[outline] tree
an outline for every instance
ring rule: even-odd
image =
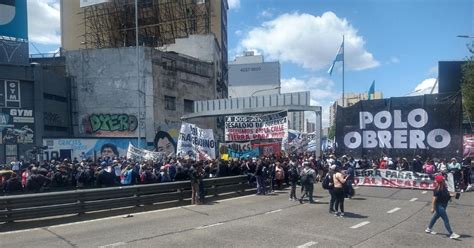
[[[329,130],[328,133],[328,139],[333,139],[335,136],[335,130],[336,132],[335,127],[335,125],[332,125]]]
[[[462,66],[463,78],[461,86],[462,97],[464,114],[464,118],[470,121],[474,121],[474,43],[470,44],[472,45],[468,45],[468,48],[471,53],[470,57],[467,58],[467,62]]]

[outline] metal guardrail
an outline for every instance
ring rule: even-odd
[[[175,202],[180,205],[186,200],[191,198],[191,185],[189,181],[178,182],[155,184],[126,186],[95,189],[78,190],[62,192],[44,193],[0,197],[0,222],[11,222],[17,220],[33,219],[54,216],[74,214],[83,214],[88,212],[109,210],[167,202]],[[208,196],[217,196],[223,193],[242,193],[249,187],[246,176],[233,176],[231,177],[204,179],[204,186]]]

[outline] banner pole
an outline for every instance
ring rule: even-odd
[[[342,47],[343,45],[343,50],[342,57],[343,55],[342,62],[342,106],[345,107],[345,96],[344,91],[345,85],[344,78],[345,70],[344,66],[345,62],[345,49],[344,38],[344,34],[343,36],[343,40]]]

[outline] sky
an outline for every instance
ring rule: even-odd
[[[250,49],[264,55],[266,61],[280,61],[282,93],[311,90],[311,103],[323,107],[323,127],[328,125],[328,108],[342,93],[342,70],[341,63],[337,62],[331,77],[327,72],[334,59],[341,44],[343,34],[345,38],[345,92],[365,93],[375,79],[375,90],[383,93],[384,98],[411,95],[432,87],[436,81],[438,61],[464,60],[469,54],[466,44],[471,40],[455,37],[459,35],[474,35],[474,0],[228,0],[229,5],[228,18],[228,43],[230,60]],[[58,0],[28,0],[29,31],[30,47],[30,53],[47,52],[56,51],[60,45],[59,8]]]

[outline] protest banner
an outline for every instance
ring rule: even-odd
[[[427,190],[431,190],[435,188],[436,184],[434,180],[434,176],[422,173],[416,173],[409,171],[401,171],[381,169],[369,169],[365,170],[355,170],[354,184],[360,186],[374,186],[394,188],[422,189]]]
[[[317,137],[316,132],[308,133],[302,132],[295,130],[290,129],[289,128],[287,137],[282,140],[282,150],[283,150],[289,153],[295,153],[312,152],[316,151],[316,139]]]
[[[161,152],[148,151],[148,150],[138,148],[129,143],[128,149],[127,152],[127,158],[130,159],[141,161],[142,160],[152,160],[156,162],[163,162],[168,158],[169,158],[165,153]]]
[[[228,149],[228,153],[229,157],[233,158],[246,159],[256,157],[257,157],[261,154],[260,153],[258,146],[257,148],[253,148],[249,150],[244,151],[240,151],[234,150],[230,148]]]
[[[219,152],[220,154],[224,154],[228,153],[228,149],[232,149],[235,152],[245,152],[251,150],[252,150],[252,146],[250,142],[227,142],[225,143],[220,143],[219,146]]]
[[[213,129],[202,129],[193,124],[183,122],[181,126],[180,133],[178,138],[177,151],[177,156],[182,157],[189,156],[193,160],[211,160],[216,158],[215,154],[216,144],[213,133]]]
[[[271,155],[281,156],[281,144],[276,142],[272,143],[268,143],[256,144],[251,145],[255,148],[259,148],[261,157],[262,156],[273,156]]]
[[[286,137],[288,131],[287,112],[285,111],[276,113],[258,116],[248,116],[244,115],[240,116],[226,116],[225,120],[225,141],[249,141],[254,140],[277,139],[282,139]]]
[[[456,156],[460,157],[462,148],[461,111],[461,98],[460,94],[453,95],[449,94],[435,94],[419,96],[360,101],[352,106],[344,108],[338,106],[336,116],[336,140],[337,146],[336,155],[346,155],[360,158],[364,156],[371,157],[377,157],[384,155],[391,157],[412,157],[416,154],[425,157],[446,158]]]

